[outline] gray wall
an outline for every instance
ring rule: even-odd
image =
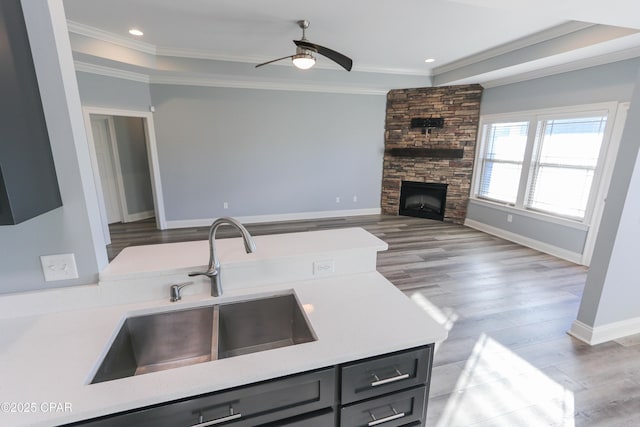
[[[46,120],[63,203],[62,207],[15,226],[0,226],[0,294],[95,282],[100,268],[106,261],[106,253],[99,224],[92,219],[99,218],[97,199],[90,191],[94,182],[86,180],[86,168],[89,164],[89,159],[70,49],[61,2],[51,1],[23,2],[24,11],[35,63]],[[45,282],[40,264],[39,255],[75,253],[80,278],[76,280]]]
[[[120,163],[124,186],[124,190],[128,213],[132,214],[154,210],[153,198],[146,143],[143,118],[113,116]]]
[[[145,83],[81,72],[76,72],[77,80],[80,94],[83,106],[104,107],[141,111],[148,111],[151,103],[149,84]]]
[[[507,213],[492,207],[471,202],[468,207],[467,217],[484,224],[499,228],[505,231],[517,234],[530,239],[541,241],[546,243],[571,252],[581,253],[583,249],[587,232],[578,229],[567,227],[563,225],[544,221],[531,217],[523,215],[518,215],[509,210],[509,214],[513,215],[512,223],[507,222]]]
[[[611,101],[629,101],[635,84],[636,73],[640,65],[640,59],[639,58],[608,64],[508,85],[485,89],[483,96],[481,108],[481,115],[512,112],[545,108],[559,107]]]
[[[480,115],[487,114],[508,113],[520,111],[613,101],[624,102],[629,101],[635,85],[637,72],[640,67],[640,58],[585,69],[504,86],[486,89],[483,94]],[[506,219],[506,212],[470,201],[466,219],[472,220],[579,254],[583,252],[587,231],[538,220],[511,212],[514,222],[508,223]]]
[[[638,159],[640,151],[640,74],[639,74],[630,107],[610,187],[617,190],[609,193],[590,268],[578,316],[578,320],[592,327],[600,326],[616,322],[640,318],[640,287],[638,283],[637,266],[640,247],[640,163]]]
[[[156,111],[154,118],[167,221],[206,219],[223,215],[247,216],[349,209],[379,208],[386,96],[339,94],[161,85],[151,85],[151,95]],[[230,208],[223,210],[223,202],[228,202]],[[341,203],[336,204],[336,197],[341,197]]]

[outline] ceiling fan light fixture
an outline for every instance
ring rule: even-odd
[[[296,53],[293,55],[282,57],[255,65],[256,68],[286,59],[291,58],[295,67],[304,70],[312,68],[316,62],[315,54],[319,54],[333,61],[348,71],[351,71],[353,63],[351,59],[340,53],[333,50],[317,44],[309,42],[306,38],[306,30],[309,25],[309,21],[305,20],[301,20],[297,22],[302,31],[302,39],[293,41],[296,46]]]
[[[314,56],[310,53],[301,53],[293,56],[292,59],[293,64],[298,68],[304,70],[309,69],[315,65],[316,60]]]

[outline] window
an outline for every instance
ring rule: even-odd
[[[528,122],[514,122],[512,123],[494,123],[486,127],[485,141],[486,146],[482,160],[482,171],[478,195],[480,197],[515,205],[518,191],[518,185],[520,178],[527,139],[528,127]]]
[[[535,155],[532,161],[531,172],[532,177],[526,207],[532,209],[578,219],[584,219],[606,125],[607,116],[597,116],[584,118],[539,121],[538,128],[540,134],[536,139]]]
[[[483,119],[476,173],[478,177],[475,189],[476,198],[524,209],[575,220],[584,220],[587,215],[599,164],[607,125],[608,110],[575,112],[557,112],[553,114],[531,114],[506,120]]]

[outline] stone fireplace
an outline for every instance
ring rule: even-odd
[[[385,136],[385,147],[381,203],[383,214],[399,215],[401,207],[401,187],[403,180],[418,183],[446,184],[446,194],[443,221],[462,224],[465,218],[472,174],[479,117],[480,101],[483,89],[480,85],[459,85],[455,86],[394,90],[388,92],[387,101]],[[414,118],[435,119],[442,119],[442,127],[430,129],[411,128],[412,122]],[[425,123],[433,122],[425,119]]]

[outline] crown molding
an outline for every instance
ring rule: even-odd
[[[122,70],[110,67],[92,64],[80,61],[74,61],[75,70],[77,71],[100,75],[110,77],[134,81],[149,84],[151,81],[150,76],[145,74]]]
[[[162,76],[152,77],[146,74],[122,70],[115,68],[92,64],[80,61],[73,61],[77,71],[151,84],[163,84],[256,89],[300,91],[374,95],[386,95],[387,91],[382,89],[331,87],[319,85],[294,85],[282,83],[262,82],[232,81],[217,79],[210,79]],[[575,61],[528,72],[524,72],[513,76],[482,81],[479,83],[486,89],[513,84],[601,65],[640,57],[640,46],[594,57]]]
[[[569,72],[611,63],[640,57],[640,47],[635,47],[598,56],[587,58],[545,68],[528,72],[525,72],[512,76],[485,81],[480,83],[485,89],[517,83]]]
[[[184,85],[189,86],[233,88],[246,89],[279,90],[305,92],[313,92],[347,94],[367,95],[386,96],[387,89],[376,89],[360,87],[350,87],[330,86],[319,84],[298,84],[254,81],[236,81],[223,79],[209,78],[201,78],[166,76],[150,76],[145,74],[127,71],[104,66],[91,64],[79,61],[74,61],[76,71],[150,84]]]
[[[366,65],[358,66],[354,65],[353,70],[354,71],[370,73],[389,74],[404,75],[426,77],[433,77],[432,69],[427,69],[423,70],[415,69],[393,68],[387,67],[379,67]]]
[[[69,20],[67,20],[67,26],[69,32],[92,38],[117,45],[149,54],[156,55],[157,50],[155,45],[135,40],[106,31],[94,27]]]
[[[184,49],[178,48],[156,47],[156,55],[161,56],[195,59],[201,59],[217,61],[248,63],[256,63],[265,62],[264,58],[258,57],[245,57],[230,55],[222,55],[213,53],[213,52],[202,49]]]
[[[432,73],[436,75],[449,72],[461,68],[521,49],[543,42],[551,40],[578,31],[598,25],[577,21],[568,21],[568,22],[516,40],[481,52],[434,68]]]
[[[284,83],[252,81],[236,81],[224,79],[206,78],[174,77],[172,76],[152,76],[150,84],[185,85],[192,86],[249,89],[276,90],[303,92],[314,92],[344,94],[370,95],[385,96],[389,92],[385,89],[379,89],[351,87],[331,86],[320,84],[293,84],[289,82]]]

